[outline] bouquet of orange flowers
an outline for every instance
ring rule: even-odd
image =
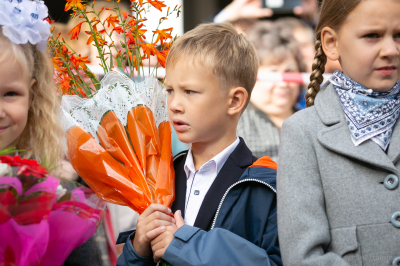
[[[150,73],[149,77],[144,77],[143,61],[156,57],[158,65],[165,67],[166,57],[174,39],[171,34],[173,28],[159,29],[162,22],[173,13],[180,14],[180,7],[176,6],[173,10],[167,8],[166,14],[161,17],[157,28],[153,32],[152,42],[146,42],[144,34],[146,30],[144,24],[146,13],[151,9],[158,9],[161,13],[166,6],[161,0],[131,0],[131,14],[121,11],[118,4],[120,0],[107,0],[113,3],[114,8],[107,8],[111,13],[104,21],[100,20],[100,14],[105,9],[95,10],[95,2],[89,3],[78,0],[67,0],[65,10],[73,9],[73,16],[83,20],[71,30],[71,39],[77,38],[83,24],[89,27],[87,45],[95,45],[105,76],[101,81],[87,68],[88,58],[75,53],[72,49],[59,35],[50,39],[48,47],[53,51],[54,56],[53,60],[56,70],[56,82],[63,95],[61,104],[67,144],[67,155],[73,167],[97,195],[108,202],[128,206],[140,214],[152,203],[159,203],[170,207],[174,199],[174,172],[172,158],[171,129],[163,84]],[[122,36],[121,50],[118,49],[112,37],[115,33]]]

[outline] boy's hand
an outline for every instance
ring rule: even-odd
[[[146,257],[151,256],[151,249],[150,242],[155,238],[165,231],[168,226],[176,227],[174,219],[170,216],[171,210],[167,207],[163,205],[159,204],[151,204],[139,217],[137,223],[136,231],[135,236],[133,242],[132,240],[134,249],[139,256]]]
[[[181,210],[177,210],[174,215],[176,222],[176,226],[168,226],[165,232],[164,232],[156,238],[155,239],[151,241],[152,250],[153,250],[154,261],[157,262],[162,258],[167,248],[171,242],[174,238],[174,234],[179,228],[185,224],[185,223],[181,215]]]

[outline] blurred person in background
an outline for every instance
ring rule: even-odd
[[[311,72],[311,67],[314,60],[315,49],[314,47],[315,39],[313,29],[318,21],[319,5],[320,7],[321,0],[302,0],[301,5],[294,8],[293,11],[293,15],[299,16],[300,20],[296,20],[296,18],[292,17],[279,18],[277,21],[279,26],[283,27],[288,27],[288,29],[292,29],[293,36],[300,45],[306,66],[306,72]],[[227,21],[232,23],[242,34],[246,35],[247,31],[257,22],[257,19],[273,17],[274,13],[272,9],[262,7],[262,0],[234,0],[214,17],[214,22],[222,22]],[[328,59],[325,69],[325,73],[332,73],[336,70],[342,71],[338,61],[333,61]]]
[[[284,120],[291,116],[296,110],[295,105],[298,99],[301,88],[299,84],[295,83],[281,82],[257,81],[255,86],[248,106],[240,119],[237,131],[237,135],[243,138],[254,155],[258,157],[268,156],[273,159],[277,161],[280,141],[280,129]],[[260,74],[264,71],[282,72],[304,72],[305,68],[299,45],[288,31],[281,31],[274,22],[265,21],[259,22],[248,32],[248,39],[254,44],[260,60]]]
[[[304,60],[305,68],[306,66],[306,72],[312,73],[312,65],[314,60],[315,52],[314,44],[315,42],[314,31],[312,27],[304,21],[294,17],[284,17],[276,20],[275,22],[278,29],[284,31],[288,31],[286,34],[292,35],[299,45]]]
[[[230,4],[223,9],[214,19],[214,22],[231,22],[243,19],[252,19],[265,18],[272,17],[274,14],[273,9],[267,8],[263,8],[262,1],[264,0],[233,0]],[[315,26],[317,21],[318,15],[318,0],[302,0],[301,5],[294,8],[292,13],[298,16],[311,25]]]

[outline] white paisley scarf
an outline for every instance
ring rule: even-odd
[[[376,142],[385,152],[390,142],[393,127],[399,117],[400,109],[400,79],[388,92],[375,92],[352,80],[339,71],[335,71],[329,80],[333,85],[339,96],[346,118],[348,126],[350,130],[353,143],[357,146],[369,139]]]

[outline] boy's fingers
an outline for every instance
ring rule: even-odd
[[[162,237],[160,241],[159,239],[157,240],[159,241],[153,244],[153,241],[151,246],[153,253],[154,253],[158,250],[163,248],[164,246],[162,239]],[[155,239],[156,241],[157,239],[157,238]]]
[[[162,212],[168,215],[173,212],[169,209],[169,208],[161,204],[152,204],[141,214],[142,218],[145,218],[150,215],[154,212],[157,211]]]
[[[176,226],[179,228],[185,224],[183,217],[181,215],[181,211],[179,210],[177,211],[176,211],[174,215],[176,222]]]
[[[161,220],[166,221],[171,223],[175,223],[175,219],[167,214],[166,214],[162,212],[156,211],[154,212],[146,218],[146,224],[148,224],[152,222],[157,220]]]
[[[154,260],[157,264],[159,261],[162,257],[165,252],[166,249],[164,248],[165,249],[156,250],[158,251],[154,252]]]
[[[166,226],[172,226],[172,223],[167,221],[161,220],[154,220],[145,227],[145,230],[146,234],[151,231],[162,226],[168,227]],[[151,238],[150,240],[152,240]]]
[[[161,234],[166,231],[166,227],[165,226],[162,226],[158,227],[146,233],[146,238],[147,238],[149,242],[156,238],[157,237]]]
[[[161,236],[161,233],[160,235],[156,237],[152,240],[150,244],[151,244],[153,250],[153,246],[154,246],[158,243],[162,241],[164,238],[164,236]],[[163,232],[164,233],[167,229]]]

